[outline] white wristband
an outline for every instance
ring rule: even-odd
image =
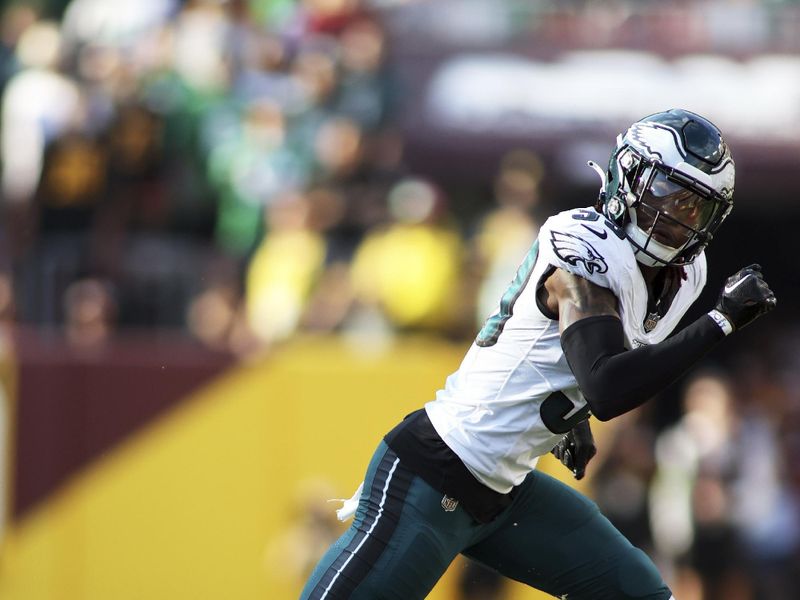
[[[715,309],[709,312],[708,315],[711,317],[724,333],[726,336],[731,334],[734,329],[732,324],[728,318],[722,313]]]

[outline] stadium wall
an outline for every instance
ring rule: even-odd
[[[76,470],[51,493],[11,520],[0,558],[0,595],[4,600],[211,599],[225,598],[282,600],[296,598],[310,564],[321,549],[345,527],[331,519],[335,505],[325,502],[330,497],[349,497],[363,477],[364,468],[381,435],[399,419],[428,400],[461,358],[463,347],[426,339],[407,339],[380,350],[365,351],[338,339],[302,339],[271,355],[227,370]],[[429,597],[435,600],[454,599],[455,564]],[[142,401],[125,391],[136,387],[120,379],[118,403]],[[521,587],[512,588],[510,600],[547,597]]]

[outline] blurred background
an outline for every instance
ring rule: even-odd
[[[795,600],[800,572],[800,337],[797,233],[800,227],[800,3],[795,0],[608,1],[484,0],[6,0],[0,4],[0,591],[3,600],[296,598],[317,558],[343,530],[328,499],[351,497],[381,436],[406,414],[433,397],[497,302],[545,218],[558,211],[594,203],[600,183],[585,161],[607,162],[616,134],[646,114],[678,106],[699,112],[721,126],[737,162],[736,208],[709,249],[709,286],[686,320],[707,312],[727,275],[758,261],[780,300],[776,311],[716,350],[704,363],[641,410],[594,428],[601,448],[581,486],[625,534],[654,558],[680,600]],[[457,561],[430,596],[440,600],[512,600],[544,597],[464,561]],[[567,471],[547,458],[541,468],[569,481]]]

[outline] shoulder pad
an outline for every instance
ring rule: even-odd
[[[539,234],[540,252],[551,265],[610,289],[616,293],[630,277],[627,273],[631,266],[635,266],[635,260],[629,244],[616,226],[592,209],[576,209],[560,213],[547,220],[542,227]]]

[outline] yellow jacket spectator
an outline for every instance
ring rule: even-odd
[[[255,252],[249,265],[246,277],[246,310],[248,323],[255,334],[264,342],[273,342],[290,336],[296,329],[311,291],[323,267],[325,258],[325,243],[321,234],[306,227],[308,203],[303,196],[291,196],[270,206],[268,214],[270,231]]]
[[[419,180],[406,180],[394,188],[389,197],[390,208],[397,221],[384,229],[371,232],[357,250],[352,270],[353,284],[357,298],[367,303],[379,306],[393,325],[402,328],[439,328],[452,325],[460,310],[453,310],[460,279],[463,246],[461,236],[454,229],[436,222],[440,221],[441,201],[432,185]]]

